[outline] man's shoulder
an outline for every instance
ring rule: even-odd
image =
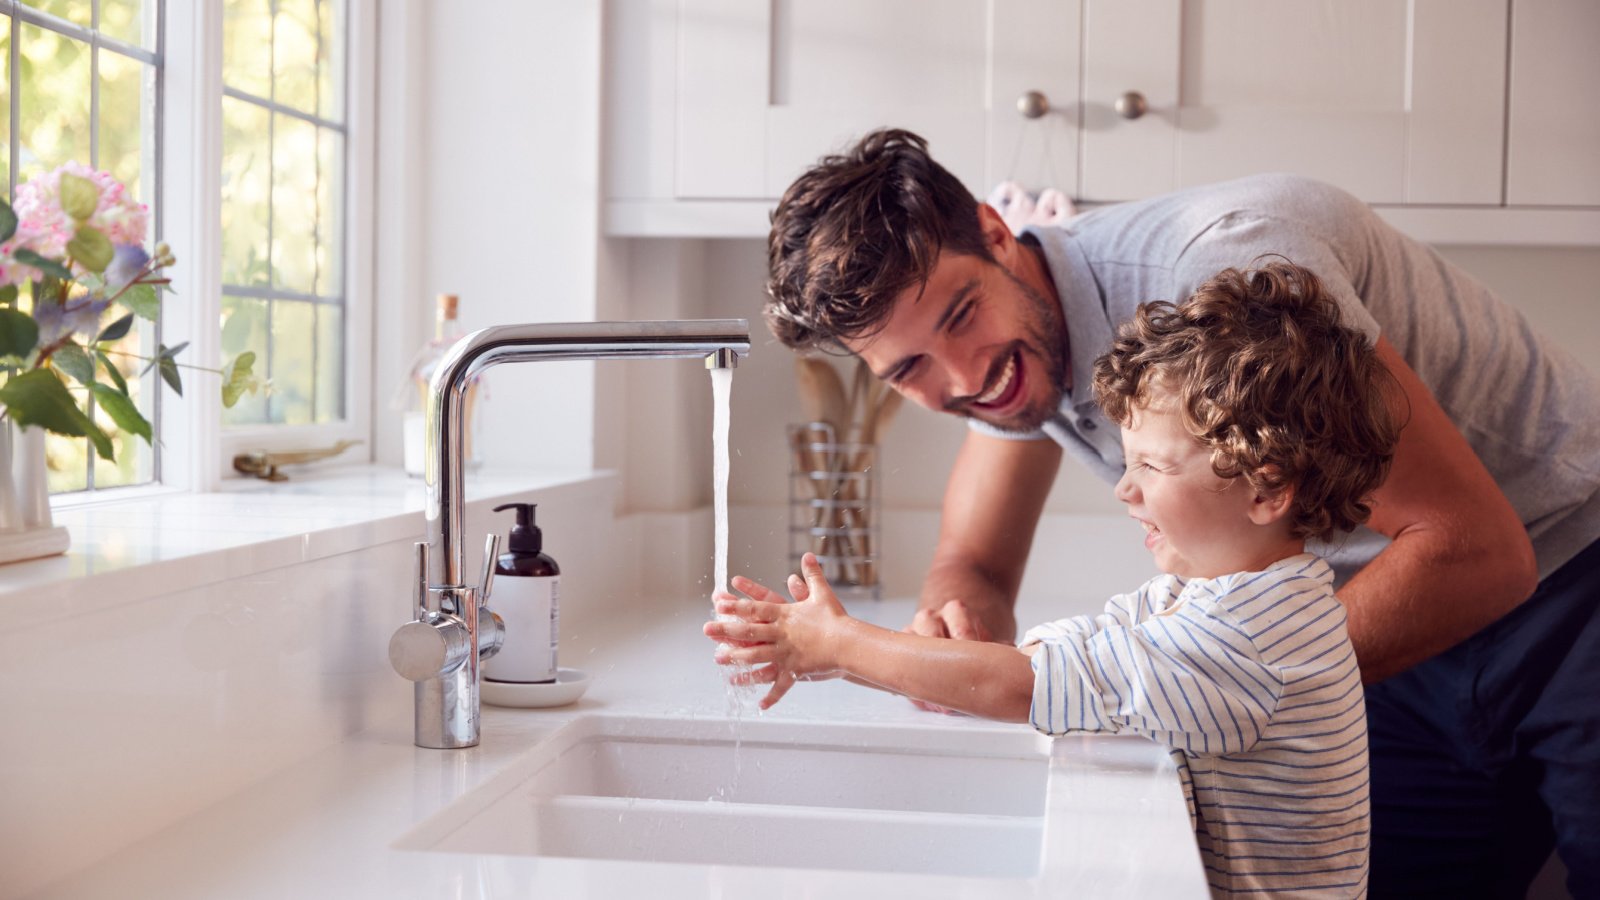
[[[1266,173],[1194,187],[1139,200],[1101,206],[1075,219],[1066,227],[1092,260],[1108,258],[1127,262],[1129,257],[1148,263],[1174,263],[1191,242],[1218,224],[1234,218],[1258,218],[1313,223],[1343,221],[1350,217],[1371,215],[1365,204],[1338,187],[1304,176],[1286,173]]]

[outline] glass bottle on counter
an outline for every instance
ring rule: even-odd
[[[413,359],[407,379],[393,399],[391,406],[403,412],[402,424],[404,468],[408,475],[422,478],[426,463],[425,414],[431,379],[444,354],[463,335],[457,319],[459,299],[457,294],[444,293],[437,295],[434,337],[421,348]],[[479,466],[476,406],[482,386],[479,378],[474,378],[467,388],[463,413],[463,462],[469,470]]]

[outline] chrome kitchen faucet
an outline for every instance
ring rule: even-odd
[[[484,570],[478,586],[463,583],[463,417],[467,389],[477,375],[499,363],[586,359],[703,358],[707,368],[733,368],[749,351],[748,322],[740,318],[711,320],[529,324],[490,327],[465,336],[448,350],[431,378],[425,421],[427,507],[427,542],[416,544],[414,620],[401,626],[392,637],[388,653],[396,672],[415,683],[415,742],[418,747],[449,749],[477,746],[480,732],[480,662],[497,652],[505,635],[499,618],[487,608],[499,538],[491,534],[486,545]]]

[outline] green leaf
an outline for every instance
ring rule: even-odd
[[[34,369],[12,376],[0,389],[0,402],[6,406],[8,416],[19,426],[37,425],[57,434],[90,438],[101,456],[114,461],[113,449],[108,437],[80,408],[65,386],[55,374],[45,369]]]
[[[0,287],[0,303],[6,307],[14,310],[18,296],[18,287],[14,284],[8,284]]]
[[[159,369],[161,377],[174,391],[177,395],[182,396],[182,388],[181,377],[176,365],[171,357],[164,356],[159,359]]]
[[[96,210],[100,196],[100,190],[91,180],[65,172],[60,175],[59,192],[62,209],[74,219],[81,222],[90,218]]]
[[[37,324],[31,316],[13,309],[0,309],[0,356],[9,356],[24,357],[34,349],[37,343],[39,333]]]
[[[38,269],[47,274],[65,280],[71,280],[73,276],[70,270],[59,262],[45,258],[32,250],[21,247],[14,252],[13,257],[18,263]]]
[[[130,286],[118,297],[119,301],[135,314],[150,321],[157,321],[161,305],[159,294],[154,285],[137,283]]]
[[[244,351],[234,358],[223,370],[222,398],[225,408],[232,408],[247,391],[253,393],[259,384],[252,373],[253,365],[257,357],[253,351]]]
[[[68,254],[93,273],[102,273],[114,258],[114,248],[110,240],[99,230],[87,225],[81,225],[67,245]]]
[[[129,313],[113,322],[104,329],[95,340],[99,342],[104,341],[117,341],[128,334],[133,323],[134,313]]]
[[[151,425],[139,412],[129,397],[106,385],[95,383],[90,388],[100,405],[123,431],[137,435],[145,439],[148,444],[152,442],[153,436]]]
[[[9,240],[15,235],[18,223],[18,219],[12,207],[5,200],[0,200],[0,243]]]
[[[124,395],[128,395],[128,388],[125,378],[117,367],[105,352],[96,350],[95,354],[116,386],[117,390]]]
[[[95,367],[93,359],[79,346],[69,342],[55,350],[50,357],[55,367],[86,386],[93,385]]]

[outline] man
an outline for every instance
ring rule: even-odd
[[[1111,482],[1123,471],[1119,431],[1098,412],[1089,391],[1091,365],[1140,301],[1180,301],[1218,271],[1277,255],[1314,270],[1338,302],[1345,323],[1366,333],[1392,378],[1403,429],[1390,477],[1375,496],[1370,529],[1317,548],[1341,568],[1340,594],[1367,689],[1373,776],[1373,896],[1519,896],[1556,845],[1578,896],[1600,896],[1600,488],[1600,380],[1539,336],[1485,288],[1339,190],[1293,176],[1262,176],[1096,210],[1057,228],[1029,229],[1019,237],[928,155],[921,137],[889,129],[866,136],[847,154],[825,158],[790,186],[773,217],[766,317],[776,337],[795,349],[841,348],[857,355],[896,390],[929,408],[966,417],[971,427],[948,481],[939,544],[911,630],[954,638],[1010,641],[1016,636],[1013,603],[1044,500],[1064,452]]]

